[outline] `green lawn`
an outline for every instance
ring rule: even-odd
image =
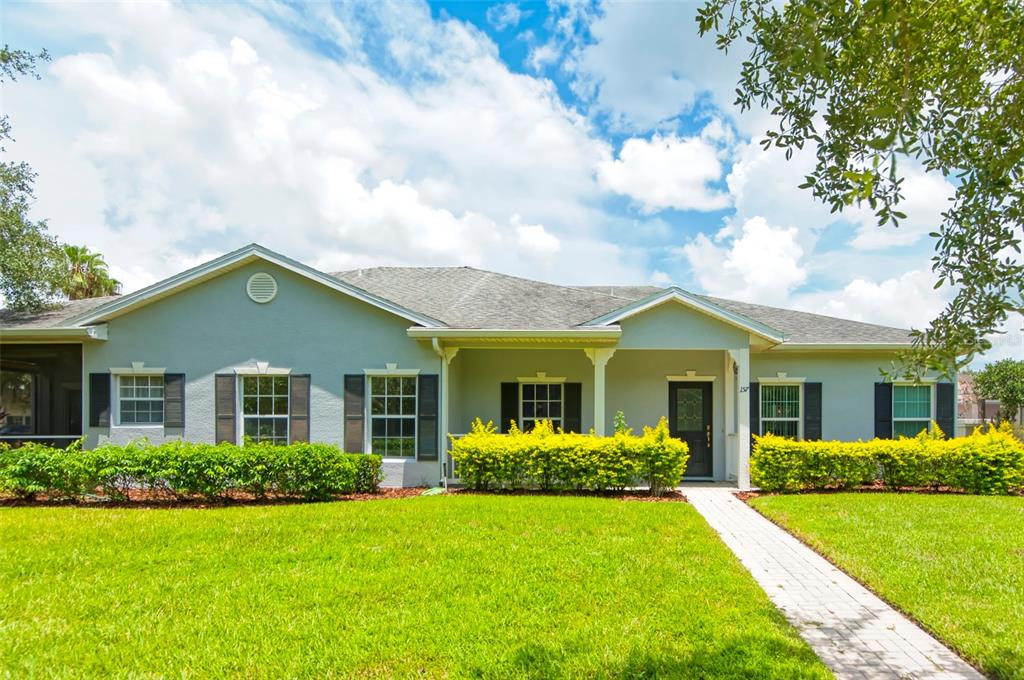
[[[594,498],[465,496],[346,503],[175,510],[60,508],[0,508],[0,674],[77,676],[124,675],[196,676],[527,677],[828,677],[828,671],[796,635],[748,575],[693,509],[684,503],[643,503]]]
[[[854,493],[759,497],[751,501],[755,508],[798,535],[856,578],[905,611],[990,674],[997,677],[1024,678],[1024,498],[946,495]]]

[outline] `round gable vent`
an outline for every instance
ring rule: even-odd
[[[248,296],[254,301],[258,303],[267,303],[274,299],[278,289],[276,281],[270,274],[263,272],[259,272],[251,276],[248,280],[246,287]]]

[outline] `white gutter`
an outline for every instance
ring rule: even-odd
[[[913,345],[909,343],[869,343],[861,342],[839,343],[795,343],[786,342],[772,347],[768,351],[774,352],[783,351],[873,351],[897,351],[910,349]]]
[[[91,326],[59,327],[27,328],[0,328],[0,340],[9,341],[60,340],[107,340],[107,324],[98,324]]]
[[[441,338],[525,338],[558,339],[580,338],[589,339],[616,339],[621,337],[621,328],[615,327],[576,329],[470,329],[410,327],[407,331],[408,336],[414,338],[429,338],[433,342]]]

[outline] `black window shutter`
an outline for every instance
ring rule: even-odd
[[[875,383],[874,392],[875,437],[882,439],[892,439],[892,383]]]
[[[89,402],[90,406],[89,417],[89,426],[94,427],[110,427],[111,373],[89,373]]]
[[[582,384],[577,382],[570,383],[566,382],[563,387],[564,405],[563,428],[565,432],[574,432],[578,433],[582,432]]]
[[[185,374],[177,373],[169,373],[164,375],[164,428],[183,428],[185,417],[184,407],[185,403]]]
[[[236,443],[236,376],[232,374],[216,374],[215,379],[215,414],[216,424],[215,433],[216,443],[228,442]]]
[[[943,432],[947,438],[955,436],[954,427],[954,422],[955,402],[953,384],[949,382],[941,382],[936,384],[936,423]]]
[[[500,386],[501,391],[500,426],[500,431],[507,434],[510,430],[510,422],[515,421],[518,426],[519,403],[519,384],[516,382],[503,382]]]
[[[682,383],[676,382],[668,382],[668,420],[670,432],[675,433],[678,414],[678,402],[676,396],[676,392]]]
[[[760,421],[760,396],[759,383],[755,381],[751,381],[748,389],[749,403],[749,422],[751,437],[751,448],[754,444],[752,436],[761,434]]]
[[[822,382],[804,383],[804,403],[803,432],[805,440],[822,440]]]
[[[310,442],[310,398],[311,376],[307,374],[290,375],[289,386],[289,443],[304,442]]]
[[[438,460],[438,416],[439,376],[435,374],[420,374],[418,380],[417,446],[417,456],[419,460]]]
[[[364,452],[364,445],[365,376],[361,374],[346,374],[344,378],[344,443],[345,451],[352,453]]]

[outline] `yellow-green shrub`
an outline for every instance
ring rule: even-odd
[[[875,439],[867,442],[795,441],[771,435],[756,438],[751,457],[751,478],[754,485],[769,491],[792,491],[832,488],[840,489],[880,482],[890,488],[945,488],[983,494],[1004,494],[1024,490],[1024,447],[1007,425],[999,428],[991,426],[986,430],[976,429],[971,436],[946,440],[935,427],[931,434],[924,432],[916,437],[890,440]]]
[[[646,486],[655,494],[679,483],[689,456],[687,444],[670,436],[667,421],[663,418],[655,428],[646,428],[639,437],[625,430],[608,437],[554,431],[549,421],[542,421],[530,432],[521,432],[514,426],[509,434],[499,434],[491,421],[485,424],[479,419],[474,422],[469,434],[453,440],[452,454],[458,475],[468,485],[477,489],[512,489],[535,488],[543,490],[619,490],[633,486]]]

